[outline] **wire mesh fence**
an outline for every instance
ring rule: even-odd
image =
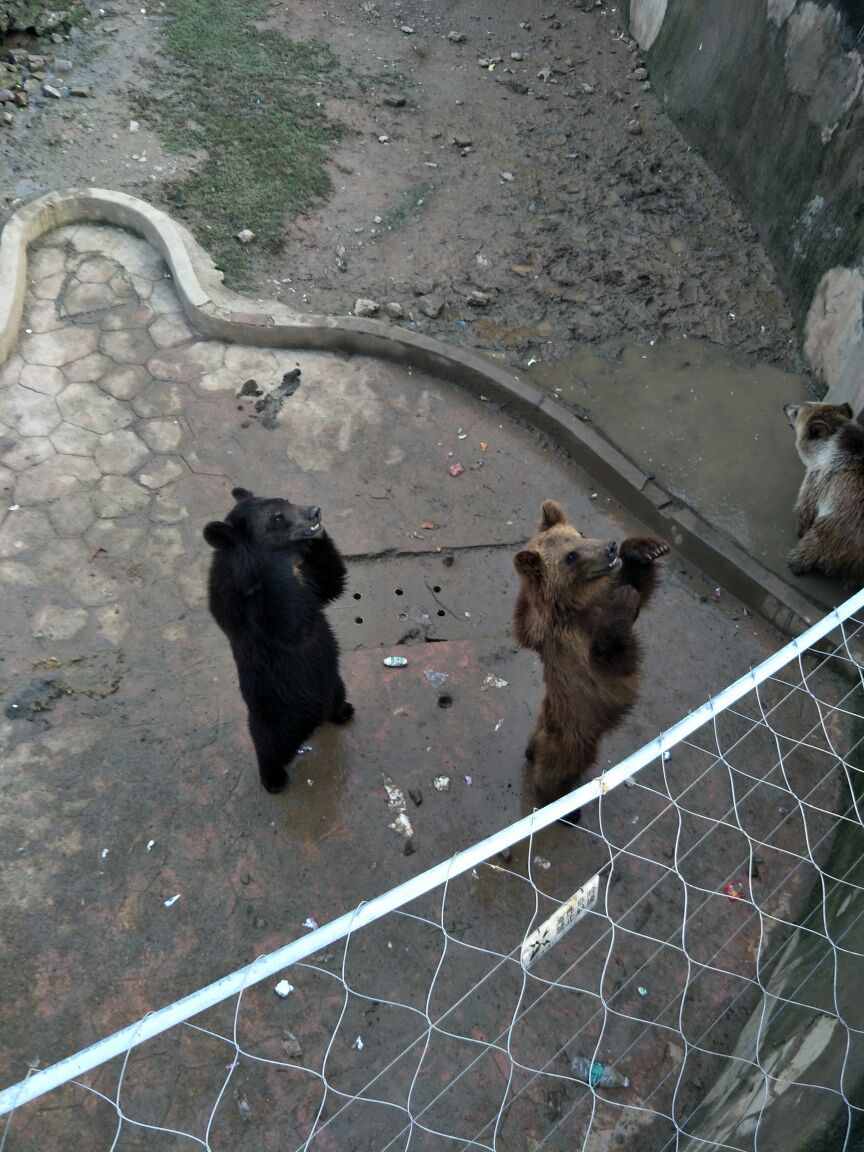
[[[862,593],[643,749],[575,793],[298,940],[53,1067],[36,1071],[0,1095],[0,1150],[202,1148],[216,1150],[445,1150],[758,1149],[783,1146],[773,1135],[777,1108],[802,1131],[813,1117],[827,1116],[844,1150],[864,1118],[864,1014],[856,991],[864,945],[861,611]],[[623,787],[638,789],[638,806],[620,804]],[[578,820],[579,808],[597,803],[597,820]]]

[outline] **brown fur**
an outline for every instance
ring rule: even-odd
[[[864,428],[854,420],[850,406],[810,402],[799,406],[787,405],[784,410],[796,433],[796,449],[806,469],[795,506],[799,543],[786,559],[790,569],[798,575],[817,570],[842,580],[848,585],[858,589],[864,582]]]
[[[620,722],[636,700],[639,678],[640,649],[632,628],[642,606],[651,597],[656,581],[655,561],[670,550],[663,541],[650,537],[627,538],[621,545],[585,538],[567,521],[564,512],[554,501],[544,501],[538,533],[513,561],[522,582],[514,611],[514,630],[520,645],[537,651],[542,657],[546,690],[525,755],[533,764],[533,781],[540,803],[548,803],[576,787],[593,764],[599,739]]]

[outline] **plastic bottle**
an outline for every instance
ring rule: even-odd
[[[621,1074],[611,1067],[600,1062],[583,1057],[575,1057],[571,1062],[571,1071],[579,1079],[593,1087],[618,1088],[629,1088],[629,1078]]]

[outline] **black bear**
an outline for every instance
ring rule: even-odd
[[[214,549],[209,580],[209,607],[214,618],[231,643],[258,761],[261,783],[270,792],[280,792],[287,784],[286,767],[314,729],[327,721],[346,723],[354,713],[339,672],[337,643],[322,607],[342,595],[347,571],[343,559],[322,526],[319,507],[301,508],[281,498],[257,498],[243,487],[231,490],[236,503],[224,522],[210,521],[203,530],[204,539]]]

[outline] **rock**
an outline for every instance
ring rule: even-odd
[[[383,99],[383,103],[388,106],[396,108],[404,107],[406,103],[406,99],[404,96],[392,95],[385,95]]]
[[[251,229],[243,229],[235,235],[236,237],[241,244],[245,246],[253,243],[256,239],[256,235]]]
[[[632,74],[632,79],[639,81],[643,81],[648,79],[648,70],[644,67],[637,67]]]
[[[9,62],[16,65],[28,65],[29,53],[23,49],[10,49],[5,54],[4,59]]]
[[[527,277],[533,274],[534,270],[532,266],[526,265],[514,265],[509,269],[512,273],[523,278]]]
[[[490,302],[490,297],[485,293],[475,289],[470,292],[467,297],[468,304],[475,307],[487,307]]]
[[[436,282],[430,277],[422,275],[415,277],[412,286],[412,290],[416,296],[422,296],[431,294],[434,290],[436,286]]]
[[[9,126],[13,124],[15,119],[14,115],[10,112],[5,110],[0,110],[0,125]]]
[[[23,90],[29,94],[33,94],[39,92],[41,86],[38,80],[31,77],[28,77],[23,83]]]
[[[389,135],[383,134],[377,137],[378,142],[384,144],[389,143]]]
[[[404,34],[409,35],[413,35],[415,30],[413,27],[405,25],[400,27],[400,31]]]
[[[465,33],[454,31],[448,32],[448,40],[455,43],[465,42],[467,38]]]
[[[12,102],[14,98],[13,92],[9,89],[0,89],[0,104]]]
[[[523,54],[520,52],[510,52],[510,59],[513,61],[523,61]]]
[[[370,299],[358,298],[355,303],[353,310],[353,314],[358,317],[370,317],[375,315],[379,310],[379,304]]]
[[[513,173],[508,171],[502,171],[500,174],[501,179],[506,182],[512,182],[516,179]]]
[[[545,82],[548,82],[552,74],[552,68],[548,66],[540,69],[537,74],[537,78]]]
[[[440,296],[434,295],[425,295],[419,297],[417,304],[418,310],[424,315],[433,319],[438,317],[443,307],[444,301]]]
[[[395,319],[403,318],[404,312],[402,305],[397,302],[390,302],[384,305],[386,314]]]
[[[67,73],[71,71],[73,67],[72,61],[66,58],[56,57],[53,66],[55,72],[63,73]]]
[[[28,55],[26,63],[32,72],[43,71],[46,66],[46,61],[44,56],[38,55]]]
[[[633,119],[628,122],[627,131],[630,135],[641,135],[643,132],[643,128],[639,120]]]
[[[42,87],[42,91],[45,96],[54,99],[61,99],[62,97],[61,92],[55,87],[49,84],[44,84]]]
[[[473,147],[473,140],[467,137],[457,135],[453,137],[452,142],[453,145],[460,148],[468,148]]]
[[[29,98],[26,92],[22,90],[18,90],[13,93],[13,102],[19,107],[26,107],[29,103]]]
[[[89,98],[91,94],[91,89],[89,85],[78,84],[70,87],[70,95],[77,98]]]

